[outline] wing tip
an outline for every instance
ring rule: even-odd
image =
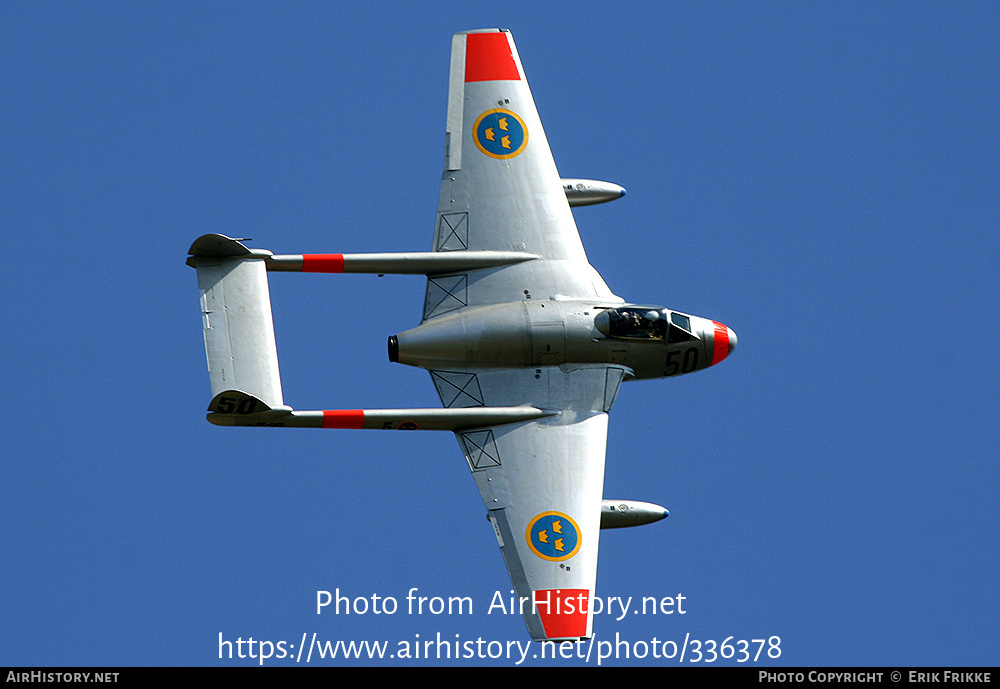
[[[518,81],[522,79],[515,57],[513,42],[508,31],[497,29],[486,29],[466,33],[465,70],[465,82],[498,81]]]
[[[510,30],[505,28],[499,28],[495,27],[493,28],[484,28],[469,30],[458,32],[454,35],[464,35],[486,33],[510,33]]]
[[[593,593],[590,589],[540,589],[532,592],[532,599],[545,636],[539,640],[561,641],[566,640],[578,640],[591,636],[590,628]]]

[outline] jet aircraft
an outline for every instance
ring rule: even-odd
[[[431,252],[408,253],[277,255],[218,234],[203,235],[190,247],[188,263],[197,269],[212,398],[207,419],[216,425],[453,431],[476,484],[533,639],[572,640],[591,637],[600,529],[646,524],[668,515],[661,506],[629,500],[602,500],[608,416],[623,381],[677,376],[714,366],[731,354],[738,341],[734,332],[722,323],[658,306],[630,304],[614,294],[588,260],[570,208],[617,199],[626,193],[618,184],[559,177],[510,32],[498,28],[459,33],[453,36],[443,174]],[[427,369],[444,407],[437,409],[295,411],[283,402],[266,271],[341,273],[401,273],[427,276],[421,324],[388,338],[389,360]]]

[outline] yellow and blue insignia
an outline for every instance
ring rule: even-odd
[[[530,521],[526,531],[526,540],[532,552],[540,558],[551,561],[562,561],[573,557],[580,548],[582,541],[579,528],[575,521],[564,513],[549,511],[537,515]]]
[[[524,149],[528,140],[528,132],[523,120],[513,112],[505,109],[493,109],[485,112],[476,120],[473,129],[475,142],[480,151],[490,157],[498,159],[509,159],[521,153]]]

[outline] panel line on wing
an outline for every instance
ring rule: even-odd
[[[444,407],[468,407],[485,405],[477,375],[473,373],[430,370],[431,375]]]
[[[467,286],[467,274],[456,275],[428,278],[424,315],[425,319],[468,305]]]
[[[462,441],[464,451],[471,470],[473,471],[502,466],[492,430],[466,432],[458,434]]]
[[[456,213],[439,213],[438,242],[436,251],[455,251],[468,249],[469,236],[469,223],[468,212],[460,212]]]

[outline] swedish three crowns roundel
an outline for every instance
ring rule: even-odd
[[[575,521],[567,515],[559,512],[552,511],[542,513],[534,517],[529,524],[526,531],[526,537],[529,547],[535,555],[546,560],[555,561],[560,561],[568,559],[574,556],[580,548],[582,541],[579,528]]]
[[[524,149],[528,140],[528,133],[524,123],[519,116],[511,111],[499,108],[486,111],[477,119],[473,128],[475,144],[484,155],[498,159],[508,159],[520,154]]]

